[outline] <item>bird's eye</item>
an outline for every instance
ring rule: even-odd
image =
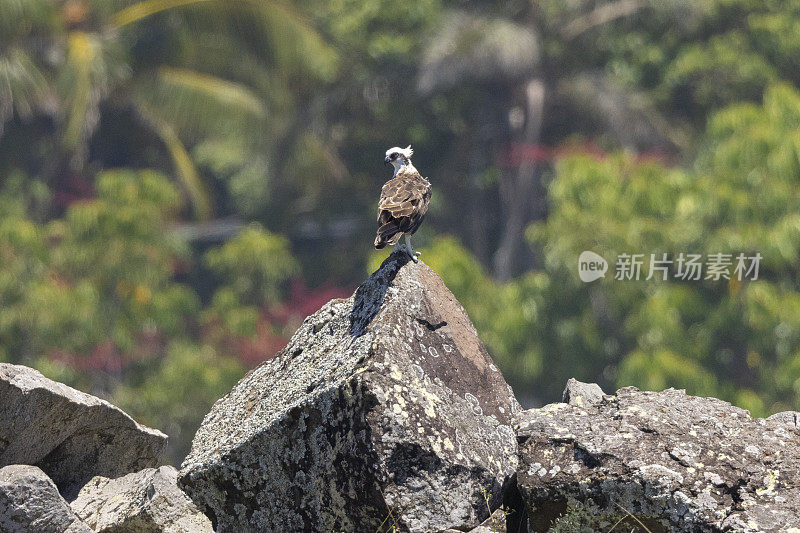
[[[391,154],[391,158],[397,158],[399,154],[395,152]]]

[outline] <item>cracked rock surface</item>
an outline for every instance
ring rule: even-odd
[[[559,403],[523,412],[519,417],[520,461],[517,476],[531,531],[608,531],[622,518],[621,530],[659,532],[800,532],[800,441],[797,413],[781,413],[767,419],[751,418],[748,412],[721,400],[689,396],[683,391],[671,389],[660,392],[645,392],[629,386],[612,395],[595,396],[592,402]]]
[[[211,523],[177,486],[177,470],[169,465],[157,468],[150,468],[114,479],[99,476],[94,478],[82,488],[78,496],[71,504],[72,508],[96,533],[213,533]]]
[[[38,467],[26,465],[8,465],[0,469],[0,531],[4,533],[91,533],[91,529],[74,514],[69,505],[61,496],[52,480]]]
[[[25,366],[0,363],[0,466],[22,464],[38,466],[54,481],[62,495],[70,501],[84,484],[95,475],[115,477],[144,468],[158,466],[168,438],[162,432],[140,425],[120,409],[103,400],[46,378],[36,370]]]
[[[517,468],[516,438],[510,422],[519,405],[479,339],[463,308],[428,266],[408,261],[407,255],[396,251],[349,299],[333,300],[305,320],[281,354],[247,374],[230,393],[215,404],[195,436],[191,452],[182,466],[180,484],[220,531],[408,531],[468,530],[479,525],[501,502],[504,487]],[[483,494],[493,494],[488,506]]]

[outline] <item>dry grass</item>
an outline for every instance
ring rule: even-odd
[[[627,509],[623,506],[615,502],[613,502],[616,506],[626,513],[626,515],[622,516],[611,528],[608,533],[610,533],[624,520],[630,517],[634,520],[648,533],[652,533],[643,522],[639,519]]]

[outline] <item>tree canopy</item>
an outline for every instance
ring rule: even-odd
[[[203,413],[249,368],[274,355],[303,318],[331,298],[348,295],[382,256],[371,251],[379,189],[388,177],[382,155],[388,146],[413,144],[415,164],[434,184],[429,216],[414,241],[465,307],[498,364],[527,404],[555,400],[568,377],[615,386],[684,387],[691,393],[720,396],[761,415],[800,407],[800,291],[797,260],[800,243],[800,101],[798,69],[800,2],[600,0],[512,2],[318,0],[0,0],[0,360],[36,366],[47,375],[108,398],[174,437],[170,457],[179,462]],[[681,254],[761,256],[757,279],[679,279]],[[641,253],[645,274],[653,257],[666,265],[662,276],[615,280],[618,257]],[[588,249],[609,261],[606,277],[586,284],[578,276],[578,256]]]

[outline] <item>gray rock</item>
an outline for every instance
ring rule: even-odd
[[[468,533],[507,533],[506,522],[506,517],[504,512],[502,509],[498,509],[493,512],[491,516],[475,528],[471,529]],[[442,532],[443,533],[463,533],[461,530],[449,529]]]
[[[142,426],[118,408],[100,399],[46,378],[36,370],[23,366],[0,363],[0,465],[25,464],[38,466],[55,482],[63,496],[71,500],[84,483],[96,475],[115,477],[145,468],[158,465],[166,443],[166,436],[159,431]]]
[[[768,420],[783,424],[791,428],[800,428],[800,412],[794,411],[784,411],[782,412],[776,413],[767,418]]]
[[[62,497],[52,480],[38,467],[26,465],[11,465],[0,468],[0,533],[91,533],[91,529],[74,514],[69,505]]]
[[[682,391],[643,392],[629,386],[593,405],[555,404],[524,412],[519,416],[520,460],[517,477],[532,531],[609,531],[620,518],[619,530],[645,531],[641,523],[652,532],[713,532],[722,531],[753,532],[784,532],[800,525],[800,432],[782,420],[752,419],[748,412],[717,399],[688,396]]]
[[[520,409],[510,389],[489,356],[464,310],[430,267],[408,261],[406,254],[396,252],[347,300],[333,300],[305,320],[281,354],[247,374],[230,393],[215,404],[198,431],[181,471],[180,485],[222,531],[384,531],[393,529],[421,531],[473,528],[490,515],[483,492],[494,494],[489,505],[495,509],[502,500],[504,486],[516,469],[516,439],[509,420]]]
[[[599,385],[592,383],[585,383],[570,377],[562,394],[562,401],[571,405],[583,406],[584,405],[593,405],[603,400],[604,393]]]
[[[480,525],[469,532],[471,533],[506,533],[506,516],[502,509],[498,509]]]
[[[211,522],[177,486],[178,471],[172,466],[163,466],[157,469],[150,468],[115,479],[98,476],[89,481],[71,504],[73,510],[94,532],[102,533],[213,533]]]

